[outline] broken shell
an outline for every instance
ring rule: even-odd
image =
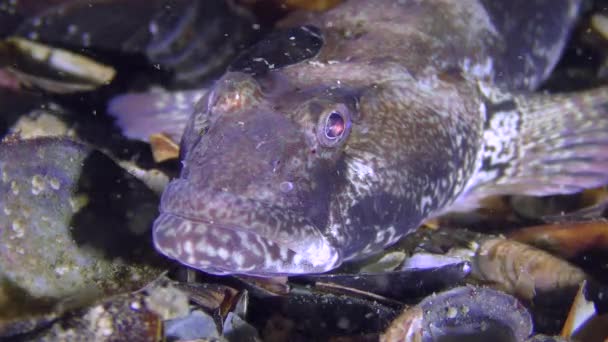
[[[596,308],[596,304],[592,300],[588,299],[588,290],[589,282],[583,282],[580,287],[574,300],[567,318],[561,333],[562,337],[578,341],[605,341],[608,337],[608,329],[606,329],[608,322],[608,315],[603,315],[599,314]]]
[[[179,145],[174,141],[167,134],[157,133],[159,134],[154,134],[149,137],[149,142],[150,142],[154,159],[158,163],[173,159],[177,159],[179,156]]]

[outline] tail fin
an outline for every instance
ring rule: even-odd
[[[149,136],[154,134],[165,133],[175,142],[179,142],[188,120],[197,101],[206,93],[205,89],[172,92],[162,91],[155,91],[144,93],[134,93],[122,95],[112,99],[108,105],[108,113],[116,119],[116,123],[122,130],[124,135],[132,139],[148,141]]]
[[[539,196],[574,193],[585,189],[608,184],[608,86],[596,89],[568,94],[517,96],[501,95],[498,101],[496,95],[486,101],[486,122],[484,132],[484,145],[477,172],[462,195],[450,210],[459,210],[474,207],[482,198],[493,195],[516,194]]]

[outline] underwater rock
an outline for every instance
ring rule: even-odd
[[[151,246],[149,231],[150,223],[156,213],[157,196],[140,182],[120,168],[107,156],[82,144],[67,139],[39,138],[40,139],[7,141],[0,145],[0,267],[0,292],[7,294],[0,297],[0,320],[40,309],[40,303],[52,304],[67,298],[85,297],[89,299],[139,288],[160,274],[163,264],[156,256]]]

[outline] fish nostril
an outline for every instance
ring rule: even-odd
[[[277,172],[278,169],[281,163],[280,159],[276,159],[274,160],[273,160],[271,164],[272,164],[273,169],[272,170],[273,173]]]

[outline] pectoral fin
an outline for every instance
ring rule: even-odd
[[[124,135],[132,139],[149,141],[150,136],[163,133],[169,137],[175,142],[179,142],[196,102],[206,93],[205,89],[172,92],[162,91],[155,91],[144,93],[133,93],[122,95],[111,100],[108,106],[108,113],[116,118],[116,123],[122,130]]]
[[[518,194],[538,196],[575,193],[586,189],[600,186],[608,183],[608,86],[581,92],[566,94],[523,96],[489,96],[485,104],[487,118],[484,130],[484,147],[478,163],[478,170],[465,191],[450,210],[460,210],[474,208],[480,199],[491,195]]]

